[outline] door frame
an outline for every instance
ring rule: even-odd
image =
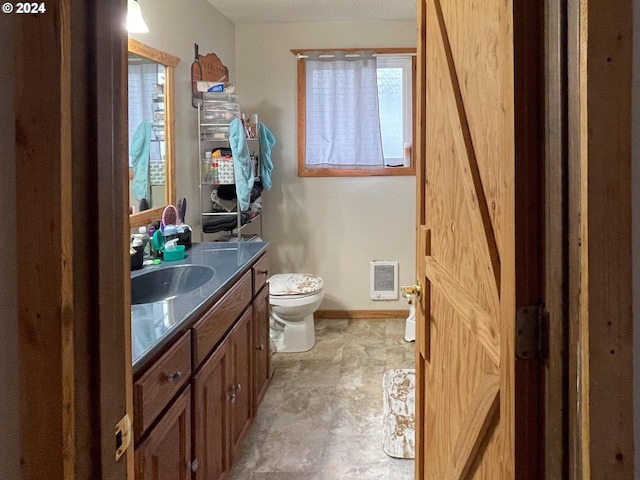
[[[21,235],[35,239],[17,250],[18,338],[20,381],[20,431],[21,471],[23,478],[69,479],[74,478],[133,479],[133,444],[124,458],[115,462],[115,425],[130,409],[132,402],[128,271],[128,216],[126,210],[126,108],[124,88],[126,58],[125,1],[55,0],[47,2],[45,14],[15,16],[16,209]]]
[[[569,479],[602,478],[632,479],[634,474],[633,402],[633,383],[630,379],[633,367],[631,219],[631,142],[633,14],[633,0],[567,0],[568,156],[568,327],[569,339],[568,441]]]
[[[548,357],[544,371],[545,391],[545,423],[544,454],[545,478],[568,478],[568,321],[568,187],[567,174],[568,164],[567,117],[567,0],[545,0],[545,31],[545,176],[544,185],[545,207],[545,283],[544,302],[548,318]]]

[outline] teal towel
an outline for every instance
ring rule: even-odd
[[[258,133],[260,149],[261,179],[264,189],[268,190],[272,187],[271,174],[273,168],[273,164],[271,158],[271,151],[276,142],[275,137],[261,121],[258,126]]]
[[[149,178],[149,162],[150,150],[151,128],[151,123],[143,120],[137,128],[133,136],[129,150],[129,154],[132,159],[132,167],[134,172],[134,176],[132,182],[132,190],[135,197],[139,200],[146,199],[147,197]]]
[[[245,136],[245,130],[240,120],[236,118],[231,123],[229,127],[229,141],[233,156],[233,160],[236,192],[239,206],[242,211],[248,210],[254,181],[254,171]]]

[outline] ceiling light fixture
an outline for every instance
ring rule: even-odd
[[[142,16],[141,8],[136,0],[128,0],[127,23],[127,29],[129,33],[146,33],[150,31]]]

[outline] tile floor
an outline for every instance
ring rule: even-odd
[[[413,460],[395,459],[386,455],[382,449],[382,424],[383,416],[382,379],[385,371],[394,368],[414,368],[414,344],[403,341],[404,320],[318,320],[316,324],[317,344],[309,352],[294,354],[274,354],[275,372],[270,385],[230,476],[230,480],[413,480]]]

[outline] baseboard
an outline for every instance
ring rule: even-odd
[[[317,310],[313,316],[317,319],[363,319],[372,320],[393,319],[406,319],[409,314],[409,310]]]

